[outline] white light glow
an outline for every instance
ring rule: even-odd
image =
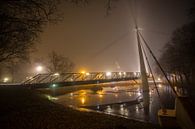
[[[160,84],[157,86],[160,88],[163,86]]]
[[[106,76],[111,76],[112,73],[110,72],[106,72]]]
[[[8,82],[9,80],[8,76],[7,78],[6,76],[3,80],[4,83]]]
[[[87,72],[83,70],[79,73],[85,74]]]
[[[86,73],[87,76],[91,75],[89,74],[91,73]]]
[[[61,74],[57,73],[52,74],[55,76],[59,76]]]
[[[142,94],[139,92],[136,94],[139,96]]]
[[[37,72],[41,72],[43,69],[43,67],[41,66],[37,66],[36,69]]]
[[[56,84],[52,84],[52,87],[56,87],[57,85]]]

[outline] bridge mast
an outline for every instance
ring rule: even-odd
[[[143,53],[141,45],[141,39],[140,41],[139,31],[137,25],[136,26],[136,32],[138,47],[139,56],[140,64],[140,69],[141,75],[142,87],[141,85],[143,96],[143,100],[144,112],[147,114],[149,114],[149,103],[150,99],[149,96],[150,98],[149,93],[149,87],[147,75],[146,70],[144,59]]]

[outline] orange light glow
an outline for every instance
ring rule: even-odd
[[[97,91],[98,96],[101,98],[103,97],[103,93],[105,92],[102,91]]]
[[[81,99],[81,103],[84,104],[85,104],[86,100],[83,96]]]

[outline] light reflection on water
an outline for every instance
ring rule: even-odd
[[[120,115],[128,118],[132,118],[142,120],[148,120],[148,116],[145,116],[142,103],[141,100],[141,95],[140,88],[139,86],[125,85],[127,86],[102,87],[101,89],[95,90],[92,88],[91,90],[87,89],[87,90],[84,89],[69,93],[59,97],[58,98],[57,102],[66,105],[71,105],[77,107],[82,107],[98,111],[101,111],[110,114]],[[158,98],[156,90],[155,91],[154,86],[150,86],[150,111],[149,120],[150,122],[157,123],[157,112],[160,107],[159,98]],[[158,87],[160,93],[163,97],[161,98],[165,100],[171,100],[169,99],[171,98],[167,99],[167,93],[170,89],[165,86],[160,84]],[[141,102],[136,104],[137,103],[133,102],[137,100]],[[174,105],[174,103],[169,105],[171,105],[170,107]],[[167,103],[173,103],[171,102],[173,101],[169,102]]]

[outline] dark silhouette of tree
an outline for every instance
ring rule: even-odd
[[[194,91],[193,92],[193,88],[195,91],[195,87],[192,86],[195,85],[195,38],[195,17],[194,19],[195,13],[195,2],[190,9],[189,12],[189,17],[190,22],[175,30],[172,35],[171,39],[165,46],[163,50],[163,53],[159,60],[164,69],[167,73],[175,75],[174,79],[175,78],[179,78],[179,80],[181,83],[181,88],[186,87],[188,91],[188,94],[192,96]]]
[[[57,6],[61,0],[1,0],[0,3],[0,57],[0,63],[2,62],[11,60],[17,58],[23,59],[27,59],[30,52],[34,51],[34,44],[37,38],[42,31],[45,25],[49,22],[55,23],[61,19],[58,14]],[[65,2],[69,2],[74,4],[76,5],[83,4],[87,4],[89,0],[64,0]]]
[[[193,2],[192,6],[189,11],[189,16],[192,21],[195,21],[195,2]]]
[[[65,57],[62,55],[58,54],[54,51],[53,50],[50,54],[49,52],[48,59],[49,59],[47,67],[49,72],[54,73],[59,72],[57,73],[61,73],[72,72],[74,68],[74,64],[69,58]]]
[[[55,22],[59,18],[56,14],[57,10],[57,0],[1,0],[0,3],[0,57],[0,62],[7,61],[16,58],[24,59],[28,58],[28,53],[32,51],[33,49],[34,42],[37,38],[40,32],[42,32],[43,27],[49,22]]]
[[[186,82],[188,90],[188,91],[190,94],[193,88],[192,86],[195,84],[195,50],[195,22],[190,22],[192,23],[187,24],[176,30],[173,34],[171,39],[169,43],[167,43],[164,49],[164,51],[160,59],[160,61],[167,73],[178,75],[182,81]]]

